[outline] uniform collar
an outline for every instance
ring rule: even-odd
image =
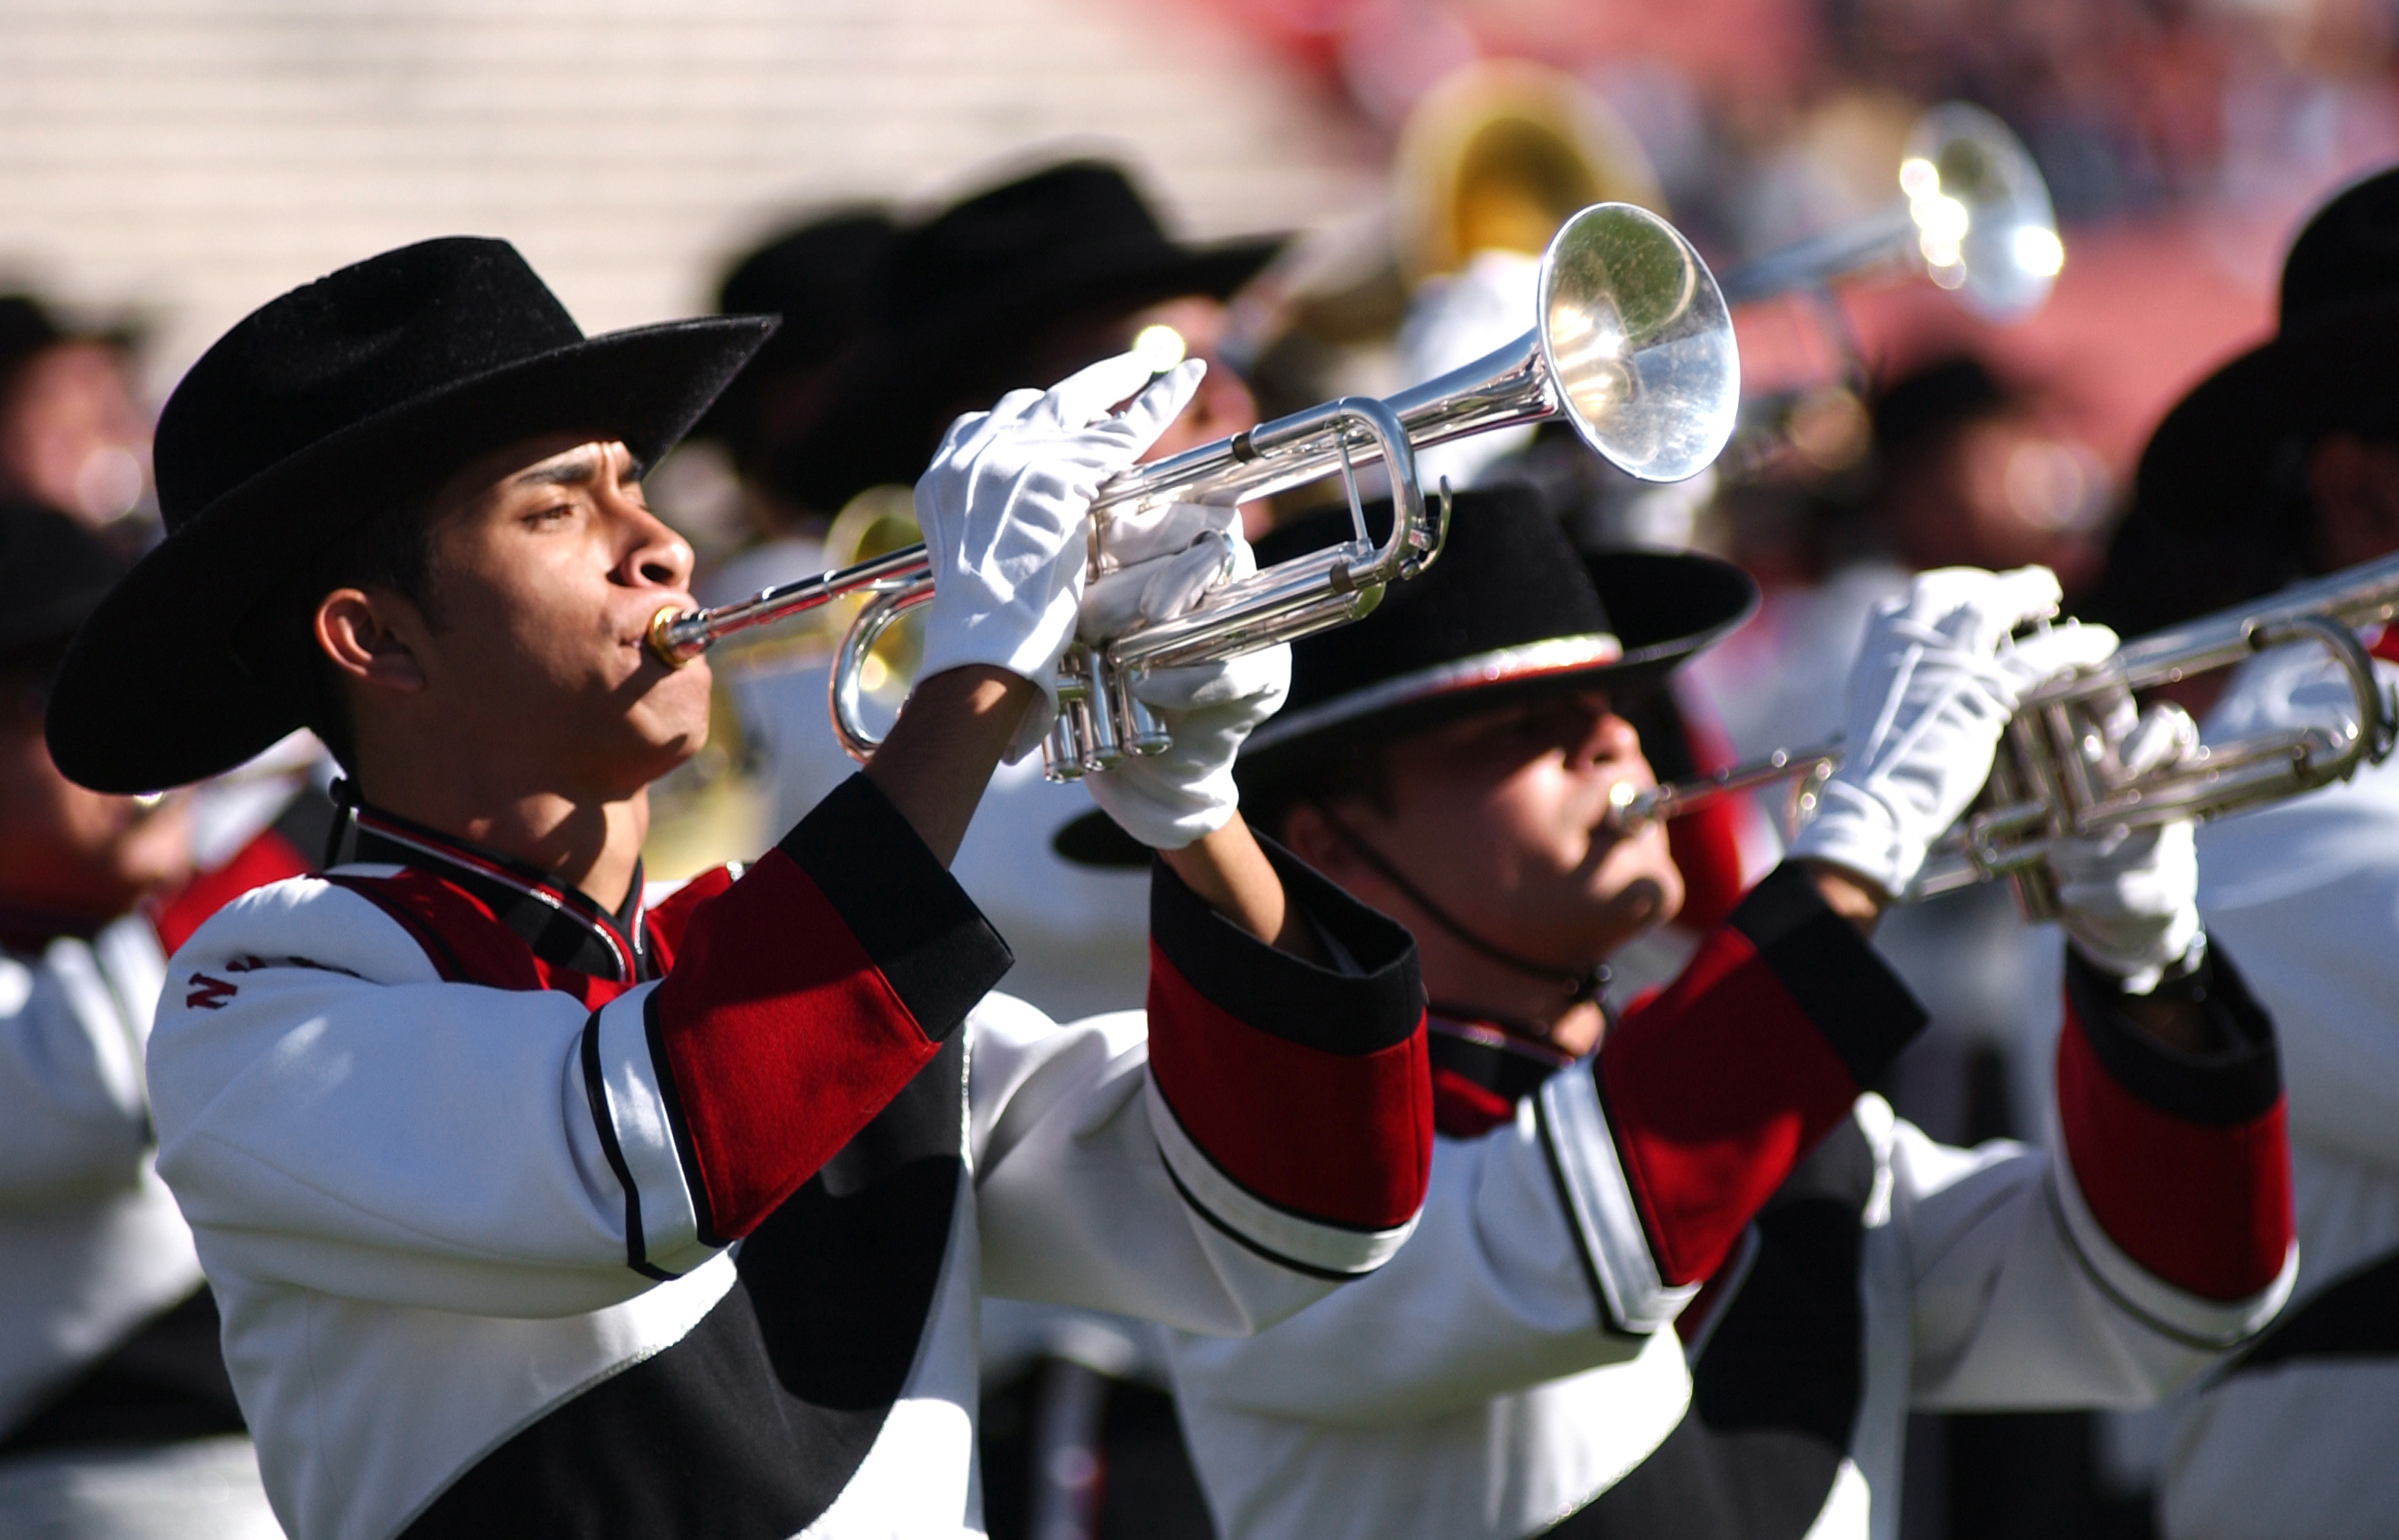
[[[642,869],[637,861],[625,905],[613,915],[579,890],[558,883],[538,869],[496,851],[363,804],[354,812],[357,831],[353,860],[407,866],[451,882],[482,902],[504,926],[522,939],[543,963],[626,984],[650,976],[650,960],[644,938]]]
[[[1433,1070],[1456,1075],[1512,1103],[1532,1093],[1553,1073],[1575,1062],[1575,1057],[1548,1044],[1528,1027],[1434,1004],[1427,1015],[1429,1058]]]

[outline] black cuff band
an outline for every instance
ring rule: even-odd
[[[2196,969],[2144,998],[2177,1000],[2205,1011],[2222,1048],[2204,1055],[2190,1055],[2167,1047],[2135,1026],[2125,1013],[2121,981],[2068,948],[2066,973],[2067,999],[2096,1058],[2107,1074],[2138,1100],[2170,1115],[2206,1126],[2229,1126],[2247,1122],[2270,1110],[2282,1094],[2278,1059],[2270,1021],[2219,946],[2213,944]]]
[[[829,794],[779,842],[779,848],[800,867],[828,900],[929,1039],[945,1038],[1013,965],[1012,953],[960,885],[869,778],[856,774]]]
[[[1784,861],[1751,890],[1727,922],[1751,942],[1762,960],[1838,1055],[1858,1087],[1871,1086],[1929,1020],[1923,1006],[1852,925],[1826,905],[1809,871],[1797,862]]]
[[[1151,890],[1151,934],[1161,954],[1194,990],[1225,1013],[1257,1029],[1321,1051],[1350,1055],[1370,1053],[1403,1041],[1416,1030],[1424,1011],[1414,942],[1403,927],[1347,894],[1264,835],[1258,843],[1282,881],[1287,900],[1345,951],[1359,971],[1351,973],[1312,963],[1261,941],[1195,895],[1162,860],[1153,861]]]

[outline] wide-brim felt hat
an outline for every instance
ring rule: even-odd
[[[779,454],[773,479],[816,507],[835,508],[867,485],[915,480],[962,400],[978,409],[1009,389],[1055,383],[1021,377],[1045,333],[1064,321],[1114,310],[1127,313],[1186,294],[1227,299],[1255,277],[1287,243],[1282,235],[1201,245],[1174,241],[1123,169],[1104,162],[1079,160],[1055,165],[969,197],[904,230],[888,253],[879,320],[826,384],[826,409],[814,429]]]
[[[200,779],[244,761],[303,723],[306,640],[244,634],[262,603],[362,520],[429,493],[480,454],[562,430],[622,440],[645,466],[671,449],[773,329],[771,317],[731,317],[676,321],[589,337],[507,241],[451,236],[385,252],[278,297],[237,324],[191,368],[162,410],[153,453],[165,535],[91,615],[67,655],[52,696],[47,726],[52,756],[69,777],[100,791],[140,792]]]
[[[1250,736],[1236,763],[1236,779],[1252,798],[1308,773],[1327,754],[1410,736],[1460,717],[1560,692],[1600,689],[1622,704],[1654,693],[1673,669],[1744,622],[1758,605],[1757,585],[1736,565],[1697,553],[1647,549],[1578,552],[1535,491],[1502,485],[1456,494],[1446,545],[1431,567],[1413,580],[1393,584],[1366,619],[1294,642],[1291,693],[1281,711]],[[1067,824],[1054,842],[1060,855],[1083,864],[1123,865],[1146,858],[1099,814]],[[1350,518],[1345,509],[1295,521],[1256,543],[1261,568],[1348,538]],[[1369,507],[1369,532],[1388,528],[1388,507]]]
[[[2283,273],[2276,335],[2218,368],[2171,409],[2147,444],[2137,469],[2131,518],[2200,536],[2231,532],[2273,513],[2275,480],[2286,453],[2308,435],[2372,419],[2385,434],[2399,427],[2399,169],[2365,178],[2334,198],[2311,219],[2294,242]]]
[[[894,217],[881,209],[853,207],[829,211],[783,231],[739,259],[718,287],[715,308],[722,315],[775,315],[781,325],[691,430],[694,438],[723,442],[747,473],[784,438],[802,431],[820,400],[822,377],[876,320],[890,254],[901,230]],[[814,379],[818,384],[793,400],[793,382]]]

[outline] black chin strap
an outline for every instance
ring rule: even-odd
[[[1564,992],[1569,1006],[1602,1000],[1611,973],[1605,963],[1594,963],[1579,974],[1557,965],[1539,962],[1504,949],[1475,933],[1445,911],[1321,803],[1315,808],[1339,839],[1363,862],[1381,876],[1443,931],[1476,953],[1524,976],[1555,982]]]
[[[362,802],[354,782],[346,777],[336,775],[332,781],[326,793],[334,805],[335,815],[328,832],[321,870],[330,871],[340,864],[340,856],[346,838],[355,831],[357,811]]]

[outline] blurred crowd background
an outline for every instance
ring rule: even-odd
[[[1118,164],[1180,242],[1290,236],[1196,344],[1240,369],[1265,414],[1414,378],[1403,321],[1441,262],[1428,259],[1427,104],[1493,61],[1538,63],[1578,96],[1596,186],[1665,212],[1719,269],[1890,205],[1909,126],[1932,102],[1965,99],[1998,114],[2029,147],[2055,205],[2067,257],[2045,306],[2000,325],[1897,271],[1736,311],[1750,411],[1724,475],[1639,498],[1601,488],[1576,503],[1586,540],[1695,545],[1742,561],[1768,592],[1762,615],[1695,669],[1686,701],[1696,736],[1740,753],[1809,741],[1832,725],[1858,616],[1912,568],[2048,562],[2076,599],[2094,591],[2139,447],[2165,407],[2216,362],[2270,331],[2280,259],[2302,216],[2348,178],[2399,158],[2399,0],[0,0],[0,494],[59,506],[137,547],[150,536],[147,427],[156,404],[206,344],[262,300],[369,252],[440,233],[512,239],[591,331],[712,309],[794,304],[785,363],[805,382],[888,303],[870,274],[890,229],[1034,169],[1078,156]],[[1935,1137],[2035,1136],[2059,948],[2024,930],[1997,888],[1901,914],[1882,940],[1934,1009],[1939,1029],[1904,1063],[1893,1099]],[[806,392],[737,399],[652,477],[652,497],[700,549],[708,600],[906,539],[905,503],[780,476],[768,462],[821,405]],[[1909,1536],[2145,1533],[2145,1425],[2081,1416],[1925,1419],[1910,1451]],[[715,745],[663,797],[651,869],[667,875],[752,848],[821,784],[768,784],[736,687]],[[1062,1014],[1138,1001],[1138,877],[1075,878],[1040,890],[1059,968],[1010,983]],[[1026,881],[1057,819],[1044,813],[986,859]],[[753,691],[822,690],[788,652],[751,659]],[[774,245],[805,225],[835,244]]]

